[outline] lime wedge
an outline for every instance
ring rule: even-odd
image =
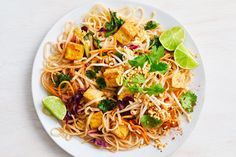
[[[195,59],[192,55],[190,51],[191,50],[189,50],[185,47],[183,43],[182,43],[180,44],[179,44],[174,52],[174,58],[177,64],[182,68],[187,69],[191,69],[189,70],[196,68],[198,65],[197,61]]]
[[[179,44],[183,42],[184,38],[185,34],[184,36],[184,31],[181,27],[177,26],[175,26],[170,29],[165,31],[161,34],[159,39],[164,48],[168,50],[169,51],[174,51]]]
[[[43,99],[43,104],[46,109],[52,113],[52,115],[54,115],[57,119],[62,120],[63,120],[66,114],[66,110],[67,112],[65,104],[63,103],[61,99],[55,96],[47,96],[47,97]]]

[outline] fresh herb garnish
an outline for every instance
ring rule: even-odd
[[[161,119],[159,119],[152,117],[149,115],[143,115],[140,120],[141,124],[146,128],[154,128],[162,125],[162,123],[163,123]]]
[[[163,62],[159,62],[157,65],[157,63],[153,63],[150,68],[150,72],[154,72],[157,71],[161,73],[161,74],[165,74],[168,70],[168,64],[167,64]]]
[[[128,88],[129,91],[133,93],[142,93],[143,92],[143,88],[140,87],[140,85],[136,84],[132,85],[131,84]]]
[[[92,37],[94,34],[94,33],[90,31],[84,36],[84,40],[89,40],[89,36],[91,35]]]
[[[95,72],[92,70],[87,70],[86,72],[86,76],[91,79],[94,79],[96,76],[96,72]]]
[[[113,109],[116,105],[116,103],[114,101],[106,99],[103,100],[99,102],[101,103],[98,104],[98,108],[102,110],[104,112],[106,112]]]
[[[114,53],[120,60],[123,60],[123,55],[117,51]]]
[[[105,25],[105,27],[107,31],[105,35],[105,37],[107,37],[111,35],[117,31],[124,23],[125,22],[121,19],[117,17],[116,12],[114,12],[110,11],[110,15],[111,19],[109,23],[108,21]]]
[[[145,82],[145,78],[144,75],[140,74],[136,74],[135,76],[131,78],[132,83],[137,84],[144,83]]]
[[[150,62],[148,63],[152,65],[152,64],[159,63],[160,59],[160,58],[164,56],[164,47],[160,46],[158,48],[155,46],[153,46],[150,54],[148,55],[143,54],[134,58],[135,59],[131,60],[128,61],[131,66],[134,67],[139,67],[139,65],[142,69],[146,61]]]
[[[94,43],[95,47],[99,49],[103,46],[101,46],[101,41],[96,37],[95,37],[93,32],[89,31],[84,37],[84,40],[89,40],[89,36],[92,36]]]
[[[106,86],[106,85],[105,81],[103,77],[98,77],[96,81],[96,82],[98,85],[100,89],[104,89]]]
[[[150,41],[150,44],[149,49],[150,49],[154,46],[158,47],[162,45],[161,44],[159,40],[159,37],[155,35],[154,36]]]
[[[133,84],[129,86],[128,85],[128,90],[133,93],[144,93],[142,92],[146,93],[151,96],[152,95],[157,95],[164,92],[165,90],[162,86],[161,84],[155,84],[149,87],[143,88],[138,84]]]
[[[143,88],[141,88],[141,84],[145,82],[145,78],[144,75],[140,74],[137,74],[132,77],[128,79],[124,79],[123,83],[124,83],[125,86],[127,86],[128,90],[133,93],[138,93],[136,92],[141,93],[143,92]]]
[[[159,63],[160,59],[160,58],[164,56],[164,47],[163,46],[159,46],[158,48],[155,46],[153,46],[151,50],[151,52],[148,56],[148,60],[150,64],[157,63]]]
[[[96,48],[100,49],[102,46],[101,47],[101,42],[98,38],[94,37],[93,36],[94,43],[96,47]]]
[[[150,30],[156,28],[158,25],[158,23],[154,21],[151,21],[147,22],[145,26],[144,25],[145,30]]]
[[[193,108],[196,104],[197,99],[197,95],[191,91],[187,91],[186,93],[182,94],[180,98],[180,102],[183,108],[188,112],[193,112]]]
[[[153,84],[153,85],[147,88],[144,88],[144,91],[146,91],[148,95],[156,95],[164,92],[165,90],[161,84]]]
[[[139,65],[142,69],[144,65],[147,60],[147,56],[144,54],[136,57],[132,60],[130,60],[128,61],[131,66],[134,67],[139,67]]]
[[[55,85],[57,88],[59,86],[61,82],[66,81],[70,81],[71,79],[71,77],[69,75],[62,73],[58,74],[56,74],[56,78],[54,79]],[[66,86],[64,84],[60,87],[64,88]]]

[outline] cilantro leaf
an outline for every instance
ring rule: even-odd
[[[158,47],[162,45],[161,44],[159,40],[159,37],[155,35],[154,35],[153,39],[150,40],[150,44],[149,49],[153,47],[154,46]]]
[[[129,82],[129,80],[125,78],[123,80],[123,84],[124,86],[128,86]]]
[[[105,25],[106,30],[110,31],[114,29],[115,25],[113,21],[109,22],[108,21]]]
[[[152,117],[149,115],[143,115],[140,120],[141,124],[146,128],[154,128],[162,125],[163,123],[161,119],[159,119]]]
[[[153,46],[151,50],[151,52],[148,56],[148,59],[150,64],[154,63],[158,63],[160,60],[160,58],[164,56],[164,47],[163,46],[159,46],[158,48],[155,46]]]
[[[57,88],[59,86],[61,82],[66,81],[70,81],[71,79],[71,77],[69,75],[62,73],[58,74],[56,74],[56,78],[54,79],[55,85]],[[60,87],[64,88],[66,86],[64,84]]]
[[[150,72],[154,72],[157,71],[161,73],[161,74],[165,74],[168,70],[168,64],[164,63],[165,62],[161,62],[157,64],[155,63],[153,63],[150,68]]]
[[[143,54],[143,55],[138,56],[136,57],[132,60],[130,60],[128,61],[131,66],[134,67],[139,67],[139,65],[142,69],[147,59],[147,56]]]
[[[90,34],[92,37],[94,34],[94,33],[90,31],[83,37],[85,41],[86,40],[90,40],[89,39]]]
[[[98,38],[94,37],[93,38],[96,48],[100,49],[102,46],[101,47],[101,42]]]
[[[113,53],[121,60],[123,60],[123,55],[117,51],[118,52]]]
[[[100,89],[102,89],[106,87],[106,85],[105,81],[103,77],[98,77],[96,81],[96,82],[98,85]]]
[[[91,79],[94,79],[96,76],[96,72],[95,72],[92,70],[87,70],[86,72],[86,76]]]
[[[110,21],[105,24],[105,27],[108,32],[106,32],[105,37],[107,37],[115,33],[124,23],[125,22],[121,19],[117,17],[116,12],[111,12],[110,10],[110,13],[111,21]]]
[[[156,95],[164,92],[165,90],[162,86],[161,84],[154,84],[148,88],[144,88],[144,91],[146,91],[148,95]]]
[[[188,112],[193,112],[193,108],[196,104],[197,99],[197,95],[191,91],[187,91],[186,93],[182,94],[180,98],[180,102],[183,108]]]
[[[103,100],[102,99],[98,105],[98,108],[102,110],[104,112],[106,112],[113,109],[116,105],[114,101],[106,99]]]
[[[144,75],[140,74],[136,74],[135,76],[131,78],[132,83],[137,84],[144,83],[145,82],[145,78]]]
[[[143,88],[140,87],[140,85],[135,84],[130,86],[129,85],[128,89],[130,92],[135,93],[142,93],[143,92]]]
[[[159,24],[157,22],[153,21],[149,21],[149,23],[148,21],[144,27],[145,30],[150,30],[156,28]]]

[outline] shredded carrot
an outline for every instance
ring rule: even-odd
[[[132,125],[130,126],[136,130],[139,130],[143,138],[147,145],[148,144],[150,143],[150,139],[147,135],[147,133],[141,126],[133,124],[132,121],[130,121],[128,122]]]
[[[60,96],[59,95],[54,89],[54,88],[47,84],[45,84],[46,87],[50,93],[56,96]]]

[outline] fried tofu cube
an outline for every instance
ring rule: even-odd
[[[90,123],[89,124],[92,129],[97,129],[101,124],[102,126],[102,121],[103,115],[102,111],[100,111],[95,113],[94,113],[91,118],[90,121]]]
[[[127,96],[131,96],[133,94],[126,88],[124,88],[118,96],[118,100],[121,100]]]
[[[118,82],[120,81],[120,78],[123,73],[123,68],[121,67],[117,67],[115,68],[108,68],[103,72],[105,73],[103,73],[106,84],[109,87],[115,87],[119,86]]]
[[[116,129],[111,132],[121,139],[125,139],[128,135],[129,134],[129,130],[127,126],[123,125],[119,125]]]
[[[121,44],[126,45],[130,43],[131,41],[131,39],[127,33],[126,33],[120,28],[115,34],[114,36],[116,40],[120,42]]]
[[[174,73],[172,79],[172,86],[176,88],[184,88],[188,85],[189,81],[186,79],[185,74],[181,73]]]
[[[134,23],[130,22],[125,22],[115,34],[114,36],[116,40],[118,40],[121,44],[126,45],[130,43],[131,41],[135,36],[138,32],[138,28],[136,27]]]
[[[88,88],[85,92],[83,96],[84,96],[87,101],[91,101],[95,99],[100,98],[104,95],[103,92],[97,89],[93,88],[89,87],[91,88]],[[95,106],[99,103],[97,102],[93,104],[95,104]]]
[[[121,28],[127,35],[128,33],[128,36],[132,39],[137,35],[138,31],[138,29],[135,25],[135,23],[128,21],[124,23],[124,26],[123,24]]]
[[[65,55],[65,58],[71,60],[78,60],[82,58],[84,54],[84,49],[83,45],[70,42],[67,44]]]

